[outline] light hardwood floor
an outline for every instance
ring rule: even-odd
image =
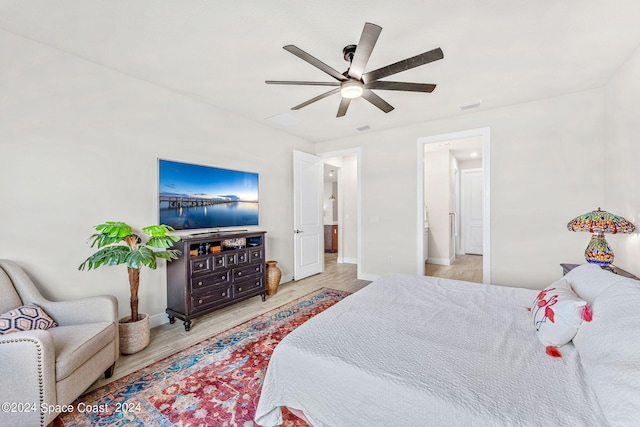
[[[482,283],[483,281],[483,257],[480,255],[457,255],[454,263],[448,266],[425,263],[425,275],[429,276],[440,277],[473,282]]]
[[[356,279],[356,264],[338,264],[336,260],[337,254],[325,254],[325,272],[299,281],[281,284],[275,295],[268,296],[266,301],[262,302],[260,297],[254,297],[198,318],[193,319],[190,332],[186,332],[181,321],[177,318],[175,324],[166,323],[152,329],[150,342],[149,346],[142,351],[133,355],[121,355],[116,365],[114,375],[109,379],[101,378],[94,383],[90,389],[94,389],[115,380],[209,337],[244,322],[306,294],[323,287],[347,291],[354,293],[371,282]]]

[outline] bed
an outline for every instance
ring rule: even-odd
[[[550,357],[538,337],[530,309],[541,291],[408,275],[389,275],[381,278],[306,322],[282,340],[275,349],[268,367],[255,417],[256,424],[268,427],[282,424],[281,408],[286,407],[314,426],[448,426],[452,425],[513,426],[566,425],[579,426],[640,426],[640,283],[603,270],[593,264],[575,268],[564,277],[573,291],[590,306],[593,317],[580,325],[572,341],[559,347],[561,357]]]

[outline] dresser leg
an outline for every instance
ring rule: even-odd
[[[186,332],[190,331],[191,324],[191,320],[187,320],[185,321],[184,322],[184,328]]]

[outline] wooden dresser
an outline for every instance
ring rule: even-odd
[[[167,312],[170,323],[174,323],[176,317],[183,320],[185,330],[190,331],[191,319],[259,294],[264,302],[266,296],[265,261],[265,231],[236,231],[232,232],[198,234],[186,236],[174,244],[174,248],[183,252],[179,258],[167,264]]]
[[[336,253],[338,250],[338,225],[324,225],[324,244],[325,252],[332,253]]]
[[[607,267],[602,267],[603,269],[611,272],[618,275],[636,280],[640,280],[639,278],[632,274],[615,266],[612,265]],[[576,267],[580,265],[580,264],[563,263],[559,265],[563,268],[563,275],[565,275],[570,271]]]

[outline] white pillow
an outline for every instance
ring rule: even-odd
[[[612,426],[638,426],[640,418],[640,282],[626,278],[614,286],[610,286],[599,295],[593,304],[593,322],[583,324],[573,340],[581,361],[589,387],[595,392],[604,414]]]
[[[565,279],[561,279],[541,291],[538,295],[531,308],[532,319],[540,341],[546,346],[557,347],[565,344],[572,340],[584,320],[590,321],[591,317],[590,307],[587,302],[577,297]],[[556,357],[560,354],[551,354],[548,347],[546,352]]]
[[[609,287],[625,279],[624,277],[603,269],[599,266],[587,263],[576,267],[564,276],[576,294],[590,304],[592,304],[600,293]]]

